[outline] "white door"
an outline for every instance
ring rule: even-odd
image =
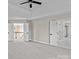
[[[58,38],[57,32],[58,30],[57,21],[50,21],[50,45],[52,45],[57,46],[57,42]]]

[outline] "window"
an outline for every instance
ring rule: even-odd
[[[23,40],[24,38],[24,23],[14,23],[14,39],[17,40]]]

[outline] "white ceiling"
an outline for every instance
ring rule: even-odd
[[[22,2],[26,1],[28,0],[8,0],[9,2],[8,6],[9,16],[9,20],[17,18],[20,19],[29,19],[41,17],[52,15],[53,16],[59,14],[66,13],[70,12],[71,6],[71,0],[34,0],[37,1],[41,1],[42,3],[42,5],[41,6],[36,4],[33,4],[33,8],[31,9],[29,8],[29,4],[22,5],[18,5]]]

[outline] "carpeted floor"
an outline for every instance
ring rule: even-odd
[[[7,59],[72,59],[70,58],[71,54],[71,50],[57,47],[54,47],[42,44],[33,42],[8,42],[8,54],[9,58]]]

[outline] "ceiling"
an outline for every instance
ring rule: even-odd
[[[19,5],[21,3],[26,1],[28,0],[8,0],[8,4],[9,2],[8,7],[8,11],[9,13],[8,14],[9,20],[15,20],[16,18],[19,19],[31,19],[31,21],[33,17],[33,19],[36,18],[47,16],[52,15],[52,16],[61,14],[65,13],[67,13],[65,14],[70,13],[71,9],[71,0],[34,0],[37,1],[41,1],[42,3],[42,5],[33,4],[33,8],[30,9],[29,6],[29,4]]]

